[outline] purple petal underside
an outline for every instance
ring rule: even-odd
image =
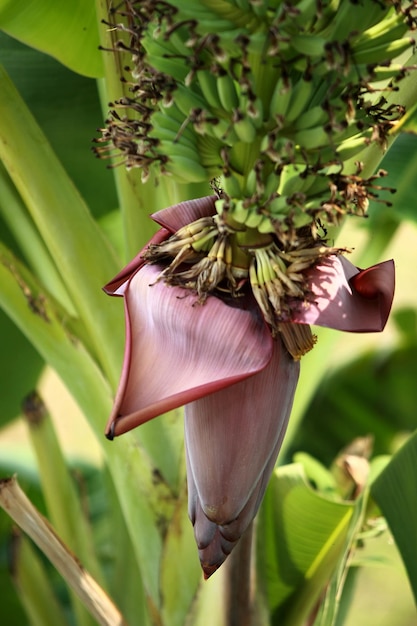
[[[157,280],[162,268],[155,265],[144,265],[124,286],[126,325],[126,347],[121,380],[113,409],[105,433],[110,437],[119,435],[165,412],[240,381],[264,369],[271,359],[273,342],[268,330],[257,311],[230,306],[211,295],[202,306],[190,292]]]
[[[259,507],[276,460],[287,426],[299,373],[299,362],[295,362],[283,347],[280,340],[275,340],[272,359],[266,368],[251,378],[191,403],[185,407],[185,431],[189,501],[189,514],[193,524],[203,570],[207,578],[220,566],[253,519]]]
[[[364,270],[360,270],[342,256],[332,256],[313,269],[308,279],[309,288],[312,294],[308,304],[295,303],[292,311],[291,322],[316,325],[352,332],[378,332],[383,330],[388,318],[392,303],[395,285],[395,268],[392,260],[381,263]]]

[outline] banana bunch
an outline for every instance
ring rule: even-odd
[[[417,28],[417,0],[364,0],[359,4],[346,0],[324,3],[318,0],[256,0],[178,0],[174,3],[129,1],[114,11],[112,24],[118,29],[117,19],[128,19],[129,27],[119,26],[121,37],[128,33],[130,39],[120,47],[131,51],[132,98],[115,104],[101,141],[121,152],[127,165],[170,175],[181,183],[219,180],[218,211],[237,223],[261,233],[275,232],[285,247],[296,241],[298,229],[309,226],[314,233],[318,221],[337,223],[346,212],[355,212],[355,197],[349,206],[339,200],[345,192],[346,176],[351,177],[352,189],[361,173],[351,165],[371,142],[377,142],[383,150],[391,128],[405,111],[386,102],[385,94],[410,71],[400,61],[414,46],[408,32]]]

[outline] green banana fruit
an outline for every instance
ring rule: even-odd
[[[246,95],[245,97],[241,96],[241,100],[240,109],[246,112],[252,121],[256,129],[262,129],[264,122],[264,117],[263,113],[264,109],[262,100],[258,97],[250,100]]]
[[[246,219],[245,224],[248,228],[254,228],[258,229],[259,225],[260,225],[264,218],[264,215],[260,213],[255,209],[250,210]]]
[[[296,3],[296,9],[299,15],[294,15],[293,20],[292,18],[293,23],[297,25],[297,27],[301,27],[305,30],[308,30],[311,25],[311,23],[317,19],[317,0],[300,0],[300,2]]]
[[[201,161],[200,156],[198,152],[197,145],[194,147],[192,147],[183,143],[174,143],[168,140],[160,140],[158,145],[157,150],[160,154],[167,156],[170,160],[174,160],[178,158],[182,158],[186,159],[190,161],[194,161],[201,165]]]
[[[161,167],[162,168],[174,176],[179,183],[195,183],[207,181],[209,180],[209,176],[205,168],[196,161],[185,156],[176,154]]]
[[[326,39],[320,37],[315,34],[310,35],[306,34],[299,34],[291,36],[291,46],[297,51],[306,56],[311,57],[322,57],[324,52],[326,43]]]
[[[207,135],[197,137],[197,151],[199,155],[201,164],[208,168],[217,170],[215,175],[217,176],[221,170],[223,163],[221,155],[222,144],[219,140]]]
[[[176,17],[178,22],[193,20],[197,20],[199,28],[199,33],[203,34],[210,33],[220,33],[223,31],[229,31],[235,28],[234,22],[221,15],[215,8],[213,3],[195,2],[189,2],[189,0],[175,0],[175,7],[177,11]]]
[[[197,78],[203,97],[209,106],[213,109],[218,109],[222,107],[218,94],[217,85],[217,80],[214,74],[208,69],[198,70],[196,73]]]
[[[148,136],[164,139],[169,139],[176,142],[186,143],[192,146],[196,144],[196,136],[192,129],[189,125],[182,123],[170,115],[170,108],[167,112],[157,111],[152,115],[151,122],[153,127]]]
[[[287,201],[287,196],[279,196],[273,200],[272,200],[268,207],[271,218],[277,219],[287,216],[290,211],[290,207]]]
[[[285,123],[288,124],[297,120],[300,116],[308,107],[310,99],[313,93],[313,81],[300,78],[294,86],[292,90],[290,102],[285,115]]]
[[[176,89],[173,93],[173,98],[176,105],[183,115],[188,118],[192,110],[196,109],[207,110],[207,104],[205,100],[197,93],[191,88],[180,84],[179,84]]]
[[[260,191],[258,188],[258,175],[256,171],[252,168],[246,178],[245,190],[245,194],[249,197],[259,193]]]
[[[230,175],[222,177],[222,187],[227,195],[231,198],[240,197],[244,189],[244,182],[243,177],[236,174],[230,174]]]
[[[265,182],[264,195],[265,199],[267,199],[271,196],[277,192],[280,182],[280,176],[275,173],[276,172],[271,172],[266,178]]]
[[[244,115],[238,119],[233,124],[233,129],[238,139],[244,143],[253,143],[256,137],[257,131],[254,124],[252,120],[248,115]]]
[[[306,212],[302,211],[303,212],[297,212],[293,217],[293,223],[295,227],[296,228],[300,228],[306,226],[312,222],[313,221],[313,217]]]
[[[147,61],[151,67],[152,67],[166,75],[172,77],[179,82],[184,82],[186,77],[188,73],[188,69],[183,60],[152,55],[150,53],[147,57]]]
[[[237,8],[241,9],[245,13],[251,10],[251,6],[249,0],[233,0],[233,2]]]
[[[217,123],[207,124],[207,132],[212,136],[222,141],[225,144],[232,146],[238,139],[233,127],[231,121],[219,117]]]
[[[355,156],[364,149],[369,142],[369,138],[368,138],[362,134],[357,134],[356,137],[353,137],[341,143],[337,148],[336,152],[341,161],[343,162]]]
[[[316,126],[316,127],[303,130],[299,131],[294,134],[294,140],[297,145],[306,150],[315,150],[319,148],[327,146],[329,143],[329,135],[323,126]]]
[[[244,206],[242,199],[234,199],[231,209],[229,209],[230,214],[236,222],[241,224],[245,224],[249,211],[249,209]]]
[[[391,15],[383,20],[379,21],[374,25],[365,30],[355,39],[354,48],[364,45],[367,48],[371,42],[373,47],[388,43],[402,37],[408,29],[401,15],[395,12],[394,11]]]
[[[280,77],[276,84],[270,100],[269,111],[269,117],[273,119],[279,117],[285,118],[292,96],[292,86],[289,80],[284,80],[284,78]]]
[[[405,38],[395,40],[381,45],[373,46],[373,42],[371,40],[368,46],[353,50],[353,60],[358,65],[365,64],[369,65],[375,63],[385,63],[388,61],[397,57],[408,49],[411,50],[415,42],[412,38],[405,37]]]
[[[278,189],[279,196],[290,196],[297,192],[305,193],[310,190],[316,179],[316,174],[306,174],[306,169],[305,165],[301,164],[299,165],[289,165],[284,168],[281,174]]]
[[[299,116],[295,124],[297,131],[301,131],[312,128],[317,126],[326,124],[328,121],[328,113],[324,110],[322,106],[318,105],[309,109]]]
[[[188,57],[179,56],[175,48],[168,42],[155,38],[145,37],[143,41],[143,45],[147,53],[147,63],[159,71],[171,76],[179,82],[183,82],[189,71],[189,69],[185,60]]]
[[[262,217],[262,221],[258,224],[257,228],[258,232],[262,233],[263,234],[274,233],[275,229],[269,217],[264,215]]]
[[[227,112],[231,112],[239,107],[239,97],[234,79],[227,73],[223,74],[218,76],[217,79],[217,89],[220,102],[223,109]]]

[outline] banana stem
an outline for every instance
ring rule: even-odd
[[[63,540],[100,584],[104,585],[104,576],[95,553],[92,530],[89,520],[83,509],[75,483],[68,467],[50,415],[42,399],[36,392],[31,392],[24,400],[22,404],[22,410],[27,423],[30,439],[36,458],[42,490],[49,516],[54,527]]]
[[[253,599],[251,575],[251,560],[252,548],[253,522],[242,536],[239,542],[225,563],[226,573],[225,600],[225,622],[226,626],[250,626],[253,622]]]
[[[386,146],[382,150],[381,146],[374,142],[357,155],[344,163],[344,171],[355,171],[357,161],[363,162],[363,168],[360,175],[365,178],[373,174],[379,165],[383,157],[392,145],[399,135],[403,127],[413,113],[417,105],[417,82],[414,72],[411,72],[398,83],[398,90],[390,92],[386,97],[387,105],[396,104],[405,107],[405,114],[392,128],[389,135]],[[407,67],[412,67],[417,65],[417,53],[415,53],[403,64]]]
[[[34,616],[32,621],[45,626],[55,626],[59,624],[63,626],[70,626],[67,617],[55,594],[51,577],[46,569],[42,558],[25,535],[19,531],[15,530],[12,537],[11,568],[14,584],[17,590],[21,602],[28,616]]]
[[[71,316],[75,317],[77,313],[63,281],[49,252],[26,208],[21,198],[13,184],[4,166],[0,162],[0,213],[20,247],[24,252],[25,256],[36,275],[42,279],[43,284],[48,286],[49,291]]]
[[[122,217],[125,248],[125,260],[130,260],[137,252],[151,237],[155,231],[155,224],[148,219],[148,215],[160,208],[157,198],[159,194],[157,189],[151,180],[145,184],[141,182],[139,170],[129,171],[122,165],[114,168],[113,173]],[[109,21],[110,5],[110,0],[96,0],[96,8],[100,34],[101,44],[104,49],[103,56],[103,62],[105,73],[104,79],[98,81],[98,88],[102,106],[103,116],[107,118],[109,103],[128,95],[128,87],[120,80],[124,74],[122,61],[119,53],[105,51],[114,49],[118,33],[102,24],[101,20]]]

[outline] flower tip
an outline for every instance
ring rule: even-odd
[[[115,434],[114,429],[115,431],[115,422],[113,421],[106,429],[105,434],[105,436],[109,441],[113,441]]]
[[[199,555],[201,567],[203,571],[204,580],[206,580],[212,576],[221,566],[225,561],[236,544],[240,537],[240,534],[235,540],[229,541],[223,536],[218,526],[214,523],[207,520],[203,524],[208,526],[207,531],[208,529],[211,535],[214,529],[214,534],[204,546],[205,547],[199,546],[197,541]],[[198,528],[195,527],[195,529],[198,535]]]
[[[203,570],[204,580],[207,580],[215,573],[222,563],[211,565],[202,563],[201,565]]]
[[[378,302],[380,311],[380,323],[377,330],[382,331],[386,325],[392,305],[395,287],[395,266],[393,260],[389,260],[361,271],[350,279],[350,283],[359,295],[368,300],[374,300]]]

